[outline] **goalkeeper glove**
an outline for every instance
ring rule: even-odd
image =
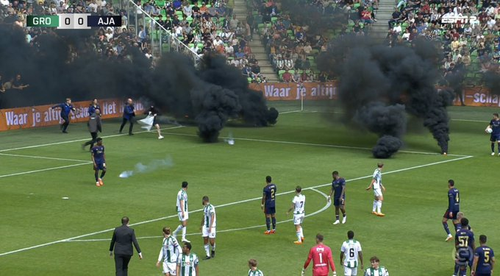
[[[336,276],[337,275],[335,270],[334,272],[333,270],[333,276]]]

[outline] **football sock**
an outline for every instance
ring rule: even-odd
[[[381,213],[382,201],[377,201],[377,212],[380,213]]]
[[[339,218],[339,215],[336,215],[336,219],[338,222]]]
[[[186,239],[186,235],[187,227],[182,227],[182,240],[185,240]]]
[[[451,235],[448,224],[447,222],[443,222],[443,226],[448,235]]]
[[[371,211],[375,212],[376,210],[377,205],[377,201],[375,199],[373,202],[373,210]]]
[[[97,182],[99,178],[98,175],[98,171],[95,171],[95,178],[96,182]]]
[[[344,219],[346,216],[347,216],[345,211],[343,214]]]
[[[300,230],[300,234],[301,238],[304,238],[303,229],[301,226]]]
[[[452,275],[459,275],[459,267],[456,263],[454,269],[454,274]]]
[[[101,177],[101,179],[105,176],[106,172],[106,171],[103,170],[101,173],[100,179]]]
[[[494,152],[495,152],[495,147],[494,143],[491,143],[491,151]],[[500,147],[500,144],[499,145]]]
[[[175,237],[178,233],[183,227],[182,225],[179,225],[175,231],[173,233]]]
[[[206,254],[206,256],[210,256],[209,245],[208,244],[204,245],[204,246]]]
[[[300,231],[296,231],[296,233],[299,243],[301,240],[301,232]]]
[[[212,246],[212,251],[215,251],[216,245],[214,241],[214,244]]]
[[[270,218],[267,218],[266,216],[266,225],[268,232],[270,229]]]
[[[276,228],[276,219],[274,216],[272,219],[272,225],[274,231]]]

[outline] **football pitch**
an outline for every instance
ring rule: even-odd
[[[157,140],[156,133],[143,131],[136,123],[134,136],[118,135],[119,120],[104,120],[102,137],[106,152],[107,173],[102,187],[96,188],[89,151],[81,150],[81,144],[90,138],[85,124],[70,124],[67,134],[61,134],[57,126],[0,133],[0,275],[114,275],[114,262],[108,252],[112,230],[120,224],[121,216],[129,216],[145,258],[139,261],[136,251],[130,265],[129,275],[161,275],[161,270],[155,266],[162,241],[162,227],[168,226],[174,229],[179,225],[175,208],[176,195],[184,179],[190,183],[188,188],[190,216],[187,231],[195,252],[201,260],[205,256],[200,231],[202,215],[202,196],[208,195],[217,212],[217,256],[213,259],[200,262],[200,274],[219,276],[247,275],[247,259],[256,258],[264,275],[299,275],[316,233],[325,235],[325,244],[331,247],[339,276],[344,274],[339,260],[340,248],[348,230],[353,230],[356,238],[362,245],[366,269],[370,256],[377,256],[392,275],[448,276],[453,274],[453,242],[445,242],[446,235],[441,224],[442,216],[447,207],[447,179],[454,179],[461,194],[461,209],[469,220],[477,239],[480,234],[488,235],[488,245],[500,251],[497,189],[499,156],[490,156],[489,136],[483,132],[496,108],[449,107],[451,133],[448,156],[439,155],[440,150],[431,134],[418,123],[410,125],[403,150],[384,162],[383,182],[387,189],[384,195],[383,218],[371,214],[373,191],[365,191],[378,160],[372,157],[371,150],[377,139],[376,135],[347,128],[340,121],[340,114],[322,112],[323,108],[311,106],[302,112],[286,103],[269,103],[282,112],[275,127],[250,128],[231,123],[221,131],[220,143],[205,144],[196,136],[196,126],[162,125],[165,139]],[[266,175],[271,175],[278,188],[277,207],[277,234],[264,236],[265,220],[259,206]],[[347,224],[334,225],[334,208],[327,202],[333,169],[347,180],[346,196]],[[294,245],[296,237],[291,215],[286,216],[297,185],[302,186],[307,199],[304,226],[305,244]],[[147,164],[170,157],[174,165],[119,179],[120,172],[134,169],[137,163]],[[234,136],[235,144],[230,146],[223,138]]]

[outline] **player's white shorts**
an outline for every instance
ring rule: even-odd
[[[210,233],[208,231],[208,227],[204,226],[203,225],[202,232],[202,237],[207,237],[213,239],[216,237],[216,228],[214,227],[212,227]]]
[[[379,197],[383,196],[382,191],[381,189],[375,189],[373,190],[374,194],[375,197]]]
[[[294,225],[298,225],[302,224],[305,216],[305,214],[294,214],[293,220],[294,224]]]
[[[176,275],[176,270],[177,264],[175,263],[167,262],[163,262],[163,273],[165,274],[169,273],[171,275]]]
[[[349,267],[344,266],[344,276],[356,276],[357,274],[357,267],[351,268],[347,268]]]
[[[178,212],[178,215],[179,221],[184,222],[182,221],[187,221],[189,217],[189,216],[188,212],[184,212],[184,217],[182,217],[182,212]]]

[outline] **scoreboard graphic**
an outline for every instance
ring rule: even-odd
[[[122,24],[121,16],[94,16],[90,14],[78,13],[73,14],[68,14],[46,15],[33,15],[27,16],[27,27],[48,27],[60,29],[90,29],[93,27],[120,27]]]

